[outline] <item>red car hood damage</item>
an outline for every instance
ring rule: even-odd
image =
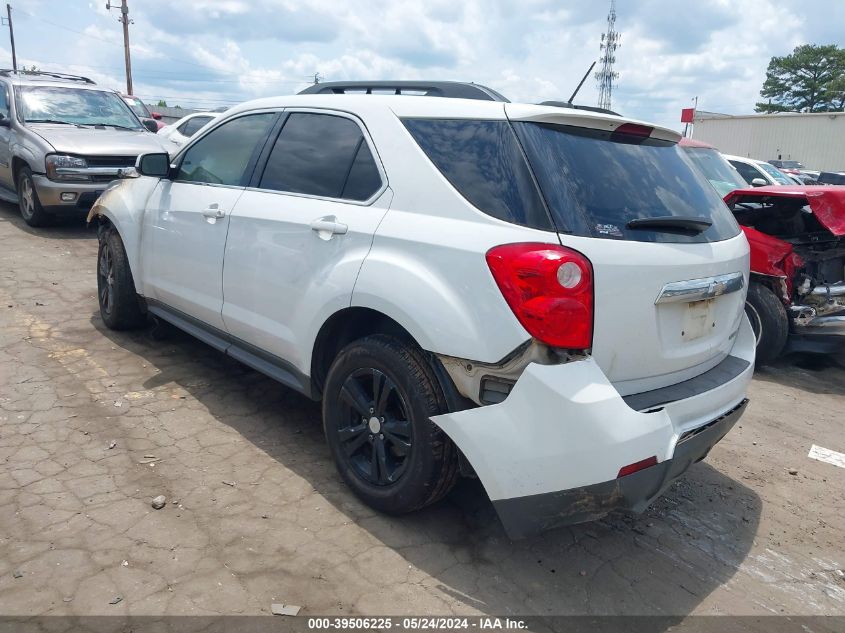
[[[751,256],[750,265],[751,271],[755,273],[780,277],[784,277],[787,285],[787,290],[791,293],[794,273],[803,263],[800,257],[794,253],[792,245],[786,242],[765,234],[753,228],[742,226],[743,230],[749,243]]]
[[[763,202],[774,197],[805,199],[813,214],[821,225],[837,237],[845,235],[845,187],[831,186],[769,186],[736,190],[725,196],[724,200],[729,205],[740,202],[750,203]],[[788,303],[792,293],[795,273],[805,262],[795,253],[791,244],[761,232],[751,227],[741,226],[749,242],[751,257],[750,268],[753,273],[784,278],[786,294],[783,298]]]
[[[770,197],[805,198],[812,212],[821,224],[837,237],[845,234],[845,187],[839,186],[768,186],[748,189],[735,190],[723,198],[728,205],[741,201],[750,203],[761,202]]]

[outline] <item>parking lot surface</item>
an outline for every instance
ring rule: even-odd
[[[304,614],[740,614],[845,615],[845,511],[845,468],[807,458],[813,445],[845,453],[845,369],[829,361],[796,357],[757,372],[748,410],[735,429],[643,516],[622,515],[513,543],[504,534],[480,485],[468,480],[436,506],[402,518],[383,517],[359,503],[340,481],[323,440],[319,406],[179,332],[161,326],[124,334],[107,331],[98,315],[96,295],[96,233],[77,220],[37,231],[26,226],[13,205],[0,204],[0,613],[7,615],[268,614],[273,602],[302,605]],[[164,509],[152,509],[151,500],[161,494],[167,498]]]

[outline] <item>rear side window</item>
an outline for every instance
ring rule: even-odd
[[[504,221],[546,230],[554,230],[512,128],[507,121],[404,119],[404,124],[426,155],[457,191],[480,211]]]
[[[271,152],[258,188],[325,197],[363,201],[369,199],[381,186],[381,178],[371,152],[357,123],[348,118],[331,115],[307,113],[293,113],[287,119]]]
[[[560,228],[579,235],[611,239],[664,242],[712,242],[730,238],[739,234],[739,228],[731,213],[707,180],[693,167],[676,143],[579,127],[522,122],[514,125],[556,224]],[[703,218],[713,223],[710,227],[699,233],[668,225],[628,225],[631,220],[669,218]]]

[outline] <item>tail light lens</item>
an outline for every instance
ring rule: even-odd
[[[519,321],[531,336],[550,346],[571,349],[586,349],[592,347],[593,319],[593,273],[590,261],[579,252],[557,245],[538,243],[518,243],[494,247],[485,255],[488,265],[503,296]]]

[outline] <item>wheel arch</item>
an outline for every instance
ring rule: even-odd
[[[158,183],[158,179],[142,178],[121,180],[117,185],[110,186],[96,201],[88,214],[87,222],[98,222],[98,231],[113,228],[118,234],[123,242],[129,263],[129,267],[134,279],[137,291],[142,294],[144,283],[141,273],[142,230],[147,201]]]
[[[749,278],[749,283],[757,283],[771,290],[787,307],[791,305],[791,301],[785,278],[781,276],[771,275],[751,271]]]
[[[18,179],[20,172],[23,167],[27,167],[32,171],[32,167],[27,160],[15,154],[12,159],[12,167],[13,185],[16,192],[18,185]]]
[[[312,390],[316,397],[321,397],[325,380],[332,363],[340,351],[348,344],[363,337],[375,334],[386,334],[396,337],[409,345],[422,350],[439,383],[450,409],[454,411],[466,408],[466,402],[460,394],[439,359],[433,354],[424,349],[406,327],[390,316],[372,308],[360,306],[350,306],[334,313],[323,323],[315,339],[311,357],[311,378]]]

